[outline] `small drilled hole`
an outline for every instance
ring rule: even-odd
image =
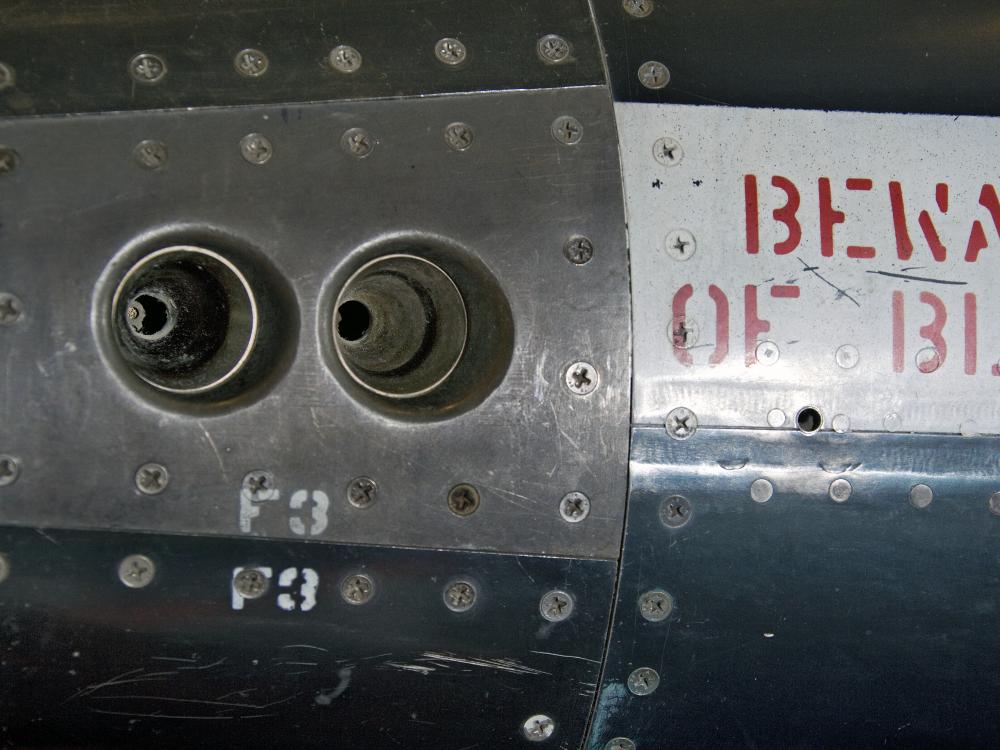
[[[337,331],[340,338],[346,341],[357,341],[363,338],[368,332],[371,322],[371,315],[367,306],[360,302],[352,300],[343,303],[338,309]]]
[[[152,336],[159,333],[167,326],[169,317],[167,305],[164,301],[153,296],[144,294],[137,297],[128,308],[129,325],[135,333],[145,336]]]
[[[800,431],[809,434],[817,432],[822,427],[822,418],[818,410],[812,407],[805,407],[798,412],[797,417],[797,425]]]

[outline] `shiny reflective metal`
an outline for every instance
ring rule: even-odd
[[[16,85],[16,75],[14,69],[6,63],[0,62],[0,92],[13,87]]]
[[[253,78],[257,78],[263,75],[268,71],[270,63],[267,55],[258,49],[250,48],[246,48],[237,53],[234,59],[233,64],[237,72],[244,77]]]
[[[445,129],[444,134],[445,141],[449,147],[456,151],[464,151],[470,147],[474,140],[474,132],[471,126],[465,123],[459,122],[449,124]]]
[[[691,519],[694,513],[694,506],[688,498],[678,495],[673,495],[664,499],[660,505],[659,518],[663,525],[672,529],[676,529],[686,525]]]
[[[262,571],[256,568],[245,568],[234,576],[233,583],[234,590],[237,594],[245,599],[257,599],[263,596],[268,590],[270,586],[270,581],[267,575]]]
[[[990,512],[996,515],[1000,515],[1000,492],[994,492],[989,499],[988,505]]]
[[[919,509],[927,508],[933,500],[933,492],[932,488],[925,484],[917,484],[910,488],[909,495],[909,500],[912,506]]]
[[[564,38],[555,34],[548,34],[539,39],[537,45],[537,52],[542,61],[548,64],[559,64],[568,61],[572,52],[572,45]]]
[[[435,57],[441,62],[450,66],[456,66],[461,64],[466,60],[468,52],[465,45],[460,40],[453,38],[443,38],[436,43],[434,49]]]
[[[0,325],[12,325],[22,319],[24,309],[24,305],[20,298],[13,294],[8,292],[0,292]]]
[[[766,503],[773,497],[774,491],[773,485],[767,478],[758,478],[753,481],[750,486],[750,496],[753,501],[759,503]]]
[[[662,63],[658,61],[647,61],[638,68],[637,75],[641,84],[648,89],[655,90],[661,89],[667,86],[670,81],[670,73],[667,67]]]
[[[362,128],[355,127],[347,130],[342,135],[340,140],[341,146],[346,153],[358,158],[364,158],[370,155],[375,147],[376,141],[368,131]]]
[[[549,716],[542,714],[537,714],[526,719],[522,727],[523,734],[530,742],[542,742],[547,740],[554,734],[556,727],[555,723]]]
[[[578,396],[586,396],[594,392],[600,386],[600,374],[595,366],[585,361],[578,361],[568,366],[565,370],[563,379],[570,392]]]
[[[580,143],[583,137],[583,126],[575,117],[564,115],[555,119],[552,123],[550,129],[553,138],[558,142],[564,145],[574,145]]]
[[[647,667],[639,667],[630,673],[627,679],[627,685],[630,692],[637,696],[646,696],[651,694],[656,691],[660,682],[660,678],[658,673],[655,669]]]
[[[374,479],[362,476],[352,480],[348,486],[347,494],[349,503],[354,507],[363,509],[371,506],[377,498],[378,490],[378,486]]]
[[[561,622],[566,620],[573,614],[575,607],[575,603],[573,597],[565,591],[559,590],[555,590],[545,593],[542,597],[539,604],[539,610],[543,618],[551,622]]]
[[[138,165],[143,168],[149,170],[156,170],[161,168],[166,165],[168,158],[168,151],[166,146],[163,142],[155,140],[143,140],[137,144],[133,150],[133,158]]]
[[[606,743],[603,750],[636,750],[636,746],[632,739],[620,737],[618,738],[613,738]]]
[[[660,589],[655,589],[644,593],[639,597],[638,604],[640,613],[644,619],[650,622],[661,622],[669,618],[673,611],[674,605],[673,599],[669,593]]]
[[[5,487],[14,484],[20,476],[21,469],[19,460],[14,456],[7,454],[0,454],[0,487]]]
[[[360,52],[352,46],[346,45],[339,45],[329,52],[328,59],[332,68],[337,71],[343,73],[352,73],[356,72],[361,68],[363,60]]]
[[[453,514],[462,517],[470,516],[478,510],[481,500],[480,494],[476,487],[465,483],[454,486],[449,492],[447,500],[449,508]]]
[[[586,519],[590,513],[591,507],[590,499],[583,492],[569,492],[560,500],[559,511],[561,516],[567,523],[579,523]]]
[[[264,135],[257,133],[250,133],[241,139],[239,145],[241,154],[248,163],[255,165],[262,165],[267,163],[273,157],[273,146],[270,140]]]
[[[118,566],[118,576],[121,583],[130,588],[136,589],[148,586],[156,576],[156,565],[148,556],[141,554],[131,554],[122,559]]]
[[[6,555],[0,552],[0,583],[2,583],[9,577],[10,571],[10,564]]]
[[[475,585],[469,581],[459,580],[448,584],[443,592],[443,596],[445,604],[451,611],[460,613],[468,611],[475,606],[477,595],[477,591]]]
[[[694,412],[685,407],[676,407],[669,412],[666,419],[666,429],[671,438],[678,440],[686,440],[692,437],[698,429],[698,419]]]
[[[565,256],[569,261],[575,265],[585,265],[594,257],[594,248],[593,243],[588,237],[576,235],[569,238],[565,244],[563,250]]]
[[[141,53],[134,56],[128,63],[128,71],[133,80],[141,84],[148,85],[158,83],[164,79],[167,73],[167,65],[163,58],[157,55],[149,53]]]
[[[170,479],[169,473],[164,465],[157,463],[146,463],[139,467],[135,475],[135,484],[137,489],[142,493],[148,495],[156,495],[162,493],[168,486]]]
[[[668,233],[665,239],[664,247],[668,255],[675,260],[681,261],[685,261],[691,258],[697,250],[697,244],[694,235],[686,229],[677,229]]]
[[[362,605],[368,603],[373,598],[375,591],[375,585],[373,579],[367,574],[358,573],[348,576],[341,584],[340,590],[342,598],[349,604],[354,605]]]
[[[777,363],[780,358],[780,351],[776,343],[769,340],[759,342],[755,350],[756,361],[763,366],[769,366]]]
[[[637,18],[643,18],[647,17],[653,12],[655,5],[654,0],[622,0],[622,5],[625,11],[630,15]]]

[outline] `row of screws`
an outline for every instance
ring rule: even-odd
[[[135,82],[146,85],[158,84],[166,78],[168,71],[167,63],[164,57],[151,53],[139,53],[130,60],[127,67],[129,75]],[[564,38],[555,34],[546,34],[536,42],[536,52],[542,62],[549,65],[559,65],[572,61],[572,45]],[[270,61],[265,52],[255,48],[247,48],[238,52],[233,59],[233,68],[243,77],[254,79],[264,76],[270,70]],[[327,61],[332,70],[346,74],[355,74],[362,68],[363,56],[359,50],[349,45],[338,45],[327,54]],[[457,38],[445,37],[434,43],[433,54],[438,61],[450,67],[459,67],[468,60],[469,54],[467,46]],[[8,65],[0,63],[0,90],[14,86],[14,70]]]

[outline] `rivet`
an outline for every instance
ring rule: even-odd
[[[859,350],[854,345],[846,344],[839,347],[835,353],[835,359],[839,367],[843,369],[852,369],[859,363],[860,357]]]
[[[912,486],[909,492],[909,502],[914,508],[921,509],[927,508],[933,502],[933,492],[932,488],[925,484],[919,484]]]
[[[751,499],[755,502],[763,504],[769,501],[773,496],[774,490],[773,485],[767,478],[758,478],[751,483],[750,490]]]
[[[757,362],[763,365],[768,366],[774,365],[780,358],[780,351],[777,345],[772,341],[766,340],[759,343],[755,350],[755,357]]]
[[[785,423],[787,418],[785,412],[778,408],[773,408],[768,413],[766,418],[769,426],[773,428],[781,428]]]
[[[269,580],[267,575],[262,571],[256,568],[244,568],[233,578],[233,585],[235,592],[245,599],[257,599],[263,596],[267,591],[269,587]]]
[[[853,492],[853,487],[850,481],[844,478],[837,478],[830,483],[828,491],[829,496],[835,503],[844,503],[850,498]]]
[[[1000,515],[1000,492],[994,492],[991,496],[988,503],[989,510],[995,515]]]

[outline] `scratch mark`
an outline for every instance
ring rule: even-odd
[[[213,452],[218,463],[224,479],[228,482],[229,478],[223,462],[222,456],[208,430],[204,426],[202,422],[198,420],[198,424],[202,431],[210,447]]]
[[[166,656],[152,656],[150,660],[156,660],[176,662],[193,663],[197,663],[198,660],[194,658],[165,657]]]
[[[236,718],[232,716],[205,716],[183,715],[175,715],[163,714],[158,712],[152,713],[137,713],[96,709],[91,709],[92,713],[119,716],[143,718],[156,718],[167,719],[190,720],[230,720]]]
[[[325,648],[308,644],[290,644],[288,645],[281,646],[282,649],[302,648],[313,649],[326,653],[330,652]]]
[[[529,675],[551,675],[551,673],[528,667],[512,659],[481,659],[460,657],[452,654],[433,652],[424,652],[422,655],[423,659],[450,664],[457,664],[495,670],[512,674]]]
[[[799,262],[802,263],[804,270],[813,274],[824,283],[837,291],[837,295],[836,299],[847,298],[857,306],[861,307],[860,303],[852,297],[844,290],[834,284],[821,275],[818,271],[818,267],[809,265],[799,257]]]
[[[519,557],[515,556],[515,562],[532,584],[536,583],[532,576],[530,575],[524,567]]]
[[[227,657],[223,657],[213,663],[201,666],[197,666],[179,667],[178,670],[206,670],[220,665],[224,663],[227,659]]]
[[[110,695],[92,696],[96,700],[144,700],[161,702],[191,704],[222,707],[227,708],[244,708],[260,710],[287,703],[295,699],[299,694],[294,694],[289,697],[263,704],[241,703],[212,700],[180,698],[166,696],[146,695]]]
[[[62,545],[57,540],[50,536],[42,529],[36,527],[35,531],[41,536],[48,541],[57,546],[61,547]]]
[[[421,665],[405,664],[393,662],[385,662],[385,666],[391,667],[405,671],[417,672],[425,676],[437,670],[433,667],[423,666]]]
[[[957,281],[929,278],[931,277],[914,276],[906,274],[883,271],[869,270],[867,273],[906,280],[957,286],[968,285],[966,281]]]
[[[601,665],[602,661],[580,656],[563,654],[551,652],[539,651],[532,650],[530,653],[532,653],[552,656],[560,658],[576,659]]]

